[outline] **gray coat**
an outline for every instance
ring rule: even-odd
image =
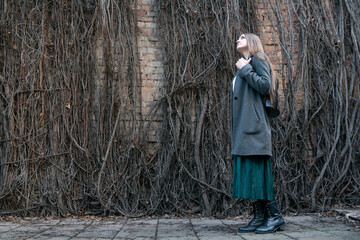
[[[232,83],[231,86],[230,105],[231,109],[231,154],[244,156],[249,155],[265,155],[272,156],[271,131],[269,122],[264,105],[262,101],[262,97],[269,94],[271,78],[270,73],[270,68],[268,62],[260,60],[253,55],[249,63],[235,73],[236,80],[233,91]]]

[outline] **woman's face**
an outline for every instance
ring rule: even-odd
[[[236,47],[239,52],[243,51],[243,50],[248,48],[248,45],[244,34],[242,34],[236,42],[237,46],[238,47]]]

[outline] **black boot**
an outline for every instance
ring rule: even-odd
[[[255,231],[257,227],[261,226],[264,222],[264,202],[260,200],[257,200],[257,201],[253,203],[253,209],[254,217],[248,225],[244,227],[240,227],[238,230],[238,232],[243,233],[249,232],[253,232]]]
[[[268,233],[272,233],[278,230],[284,230],[285,226],[285,222],[280,213],[277,206],[276,201],[271,201],[273,202],[268,202],[265,206],[265,215],[266,221],[259,227],[255,230],[255,233],[262,234]]]

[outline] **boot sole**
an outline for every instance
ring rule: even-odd
[[[238,233],[248,233],[255,232],[256,229],[252,230],[240,230],[242,231],[238,230]]]
[[[259,234],[263,234],[274,233],[277,231],[284,231],[285,229],[285,223],[281,225],[274,229],[275,230],[269,231],[265,231],[267,232],[263,231],[265,232],[255,230],[255,233]]]

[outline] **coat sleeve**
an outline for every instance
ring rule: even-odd
[[[255,57],[252,57],[250,64],[246,64],[242,69],[241,67],[239,74],[242,79],[246,80],[248,84],[262,95],[268,95],[270,91],[271,76],[270,72],[270,68],[268,62],[259,59]]]

